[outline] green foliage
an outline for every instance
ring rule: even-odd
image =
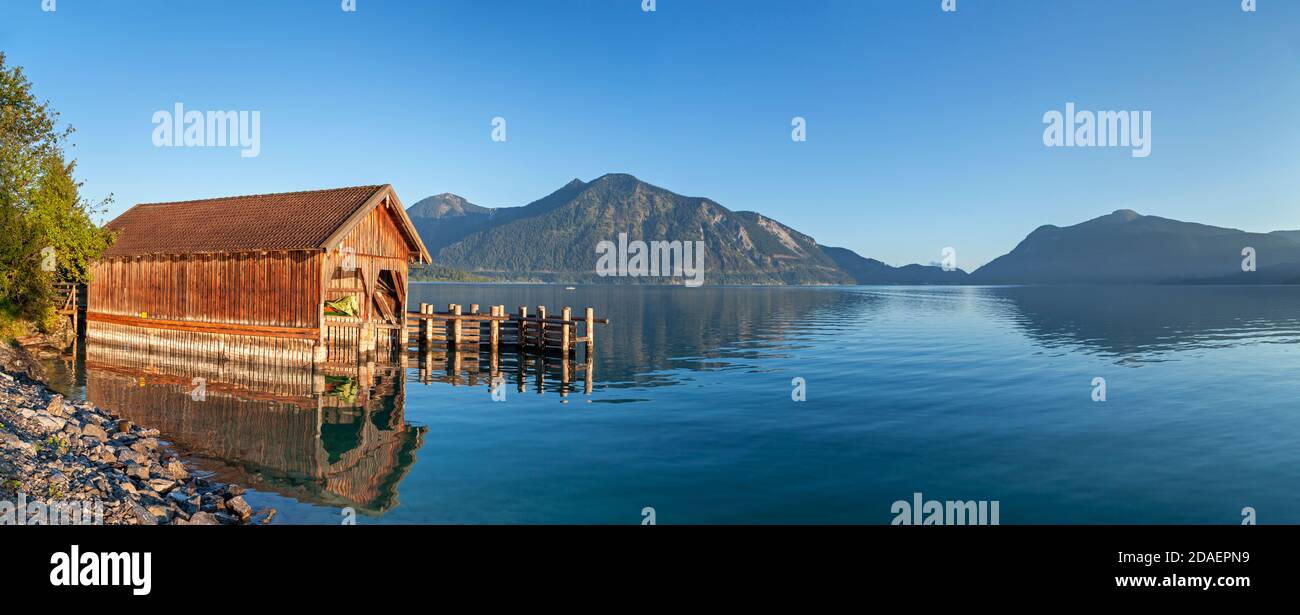
[[[32,323],[19,315],[17,308],[0,300],[0,340],[12,340],[30,335],[34,332]]]
[[[65,454],[69,449],[68,441],[61,435],[52,435],[47,438],[46,446],[54,451],[59,455]]]
[[[74,178],[75,162],[65,159],[64,149],[72,128],[58,129],[58,115],[48,104],[37,100],[21,68],[6,65],[4,53],[0,53],[0,312],[42,324],[51,320],[55,300],[52,284],[56,282],[84,283],[89,281],[90,264],[111,244],[110,235],[92,221],[92,216],[111,202],[111,198],[94,206],[79,195],[80,184]]]
[[[499,278],[485,276],[454,268],[437,265],[418,265],[412,267],[410,271],[410,281],[425,282],[484,282],[499,281]]]

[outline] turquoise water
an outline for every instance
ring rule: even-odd
[[[330,415],[320,436],[272,433],[274,426],[220,436],[244,440],[224,450],[264,452],[226,461],[210,451],[194,456],[225,477],[253,485],[252,504],[278,508],[279,522],[338,523],[343,505],[363,509],[358,523],[640,523],[644,507],[654,507],[657,523],[890,523],[892,503],[921,491],[926,499],[999,501],[1001,523],[1239,523],[1243,507],[1255,507],[1260,523],[1300,523],[1300,385],[1300,287],[891,287],[721,288],[500,286],[413,285],[410,302],[523,305],[590,307],[613,322],[599,329],[592,394],[583,394],[581,378],[561,397],[555,377],[545,376],[541,395],[530,372],[521,394],[510,369],[505,401],[493,401],[489,386],[422,382],[417,364],[397,371],[373,394],[377,410]],[[310,449],[351,468],[333,479],[266,465],[264,450],[304,436]],[[175,437],[198,449],[212,437],[204,427]],[[350,425],[381,426],[373,446]],[[1095,377],[1106,379],[1106,402],[1092,401]],[[792,401],[793,378],[806,381],[806,401]],[[85,380],[68,374],[66,389]],[[187,415],[181,425],[204,424]]]

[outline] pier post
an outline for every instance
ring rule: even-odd
[[[540,304],[537,308],[539,323],[536,340],[536,349],[538,353],[544,353],[546,341],[545,338],[547,327],[546,319],[547,315],[546,307]]]
[[[400,327],[398,331],[398,337],[399,347],[403,355],[409,349],[410,339],[409,314],[405,305],[403,305],[400,312],[401,318]]]
[[[526,319],[528,315],[528,308],[525,306],[519,306],[518,311],[518,321],[516,347],[521,351],[526,347],[527,341],[527,324]]]
[[[481,342],[482,332],[482,322],[476,319],[468,322],[468,332],[472,334],[468,341],[472,342],[476,350]],[[469,314],[476,316],[480,314],[479,308],[479,304],[470,304]]]
[[[570,345],[572,337],[570,332],[572,313],[571,307],[567,306],[562,308],[561,317],[563,321],[561,325],[561,345],[560,354],[566,370],[570,354]]]
[[[489,327],[490,349],[494,361],[498,352],[500,332],[500,321],[493,319],[490,323]],[[491,306],[491,315],[495,317],[502,316],[504,311],[504,306]]]
[[[500,321],[493,319],[490,324],[490,346],[489,369],[489,383],[494,386],[504,386],[504,381],[498,383],[497,378],[500,377],[500,362],[498,350],[500,334],[499,329]],[[494,316],[504,316],[504,305],[491,306],[490,312]]]
[[[461,341],[461,329],[462,323],[460,317],[462,313],[460,304],[452,304],[448,306],[451,313],[449,323],[449,340],[451,348],[458,348]]]
[[[427,328],[429,324],[428,319],[422,317],[428,313],[428,303],[420,303],[418,307],[418,312],[420,316],[417,321],[417,340],[422,348],[429,342]]]
[[[590,362],[593,356],[594,346],[594,338],[595,324],[594,309],[588,306],[585,310],[585,361]]]

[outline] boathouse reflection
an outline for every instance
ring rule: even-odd
[[[93,403],[137,423],[158,429],[187,456],[199,459],[222,480],[316,504],[354,508],[364,514],[378,514],[397,506],[398,486],[415,461],[415,453],[423,445],[425,428],[409,425],[404,420],[405,378],[401,365],[317,365],[316,369],[220,362],[170,354],[147,354],[134,350],[120,350],[100,344],[88,344],[86,351],[86,397]]]

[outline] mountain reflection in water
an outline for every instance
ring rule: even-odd
[[[255,487],[249,503],[280,508],[282,522],[337,523],[342,505],[369,511],[375,523],[640,523],[643,507],[654,506],[661,523],[890,523],[892,503],[922,491],[927,498],[1000,501],[1001,523],[1239,523],[1242,508],[1252,507],[1271,523],[1300,523],[1300,422],[1295,413],[1295,367],[1300,364],[1300,287],[1174,286],[700,288],[443,284],[414,284],[411,303],[592,307],[612,322],[596,338],[594,371],[507,354],[433,353],[390,366],[329,368],[324,375],[222,367],[200,374],[188,359],[92,356],[90,370],[62,375],[75,396],[79,377],[92,401],[161,430],[224,479]],[[194,376],[208,377],[207,403],[191,402]],[[1107,380],[1108,401],[1092,401],[1093,380]],[[504,404],[488,393],[493,376],[503,377]],[[795,379],[806,380],[806,402],[791,399]]]

